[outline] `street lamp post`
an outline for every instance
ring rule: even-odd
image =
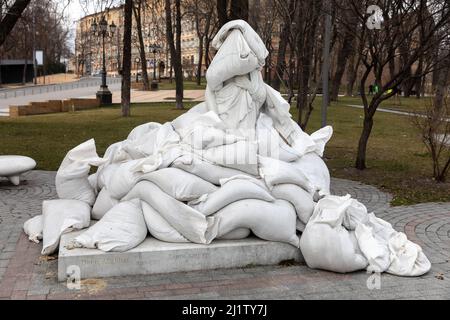
[[[109,37],[113,38],[117,28],[113,21],[109,28],[109,33],[108,30],[108,23],[104,17],[104,15],[98,25],[94,19],[94,21],[91,26],[91,30],[92,34],[98,36],[102,38],[103,64],[101,74],[102,78],[102,82],[99,90],[96,95],[100,101],[101,105],[107,105],[112,104],[112,94],[107,85],[106,57],[105,46],[105,38]]]
[[[136,83],[139,83],[139,69],[140,59],[138,56],[135,60],[136,66]]]
[[[158,90],[159,89],[159,85],[157,80],[156,77],[156,66],[157,68],[156,54],[161,50],[161,46],[157,44],[151,44],[149,47],[150,52],[153,53],[153,77],[151,85],[151,90],[154,91]]]

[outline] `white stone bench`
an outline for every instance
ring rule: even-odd
[[[36,167],[36,161],[28,157],[22,156],[18,156],[6,155],[4,156],[0,156],[0,177],[5,177],[9,179],[12,184],[16,185],[16,186],[20,184],[20,175],[29,171]]]

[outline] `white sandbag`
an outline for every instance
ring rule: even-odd
[[[98,166],[104,163],[106,161],[100,158],[99,158],[96,152],[95,141],[91,139],[68,152],[61,165],[57,173],[55,181],[56,189],[58,195],[60,199],[70,199],[84,201],[90,205],[94,205],[96,194],[95,190],[91,185],[88,179],[89,173],[91,166]]]
[[[190,242],[175,229],[154,209],[148,204],[144,201],[142,201],[142,207],[145,220],[148,229],[151,235],[155,238],[162,241],[172,243],[186,243]]]
[[[97,190],[101,190],[108,185],[111,178],[115,173],[116,170],[120,167],[121,163],[111,163],[113,164],[108,164],[98,168],[97,175]]]
[[[404,276],[420,276],[428,272],[431,268],[431,264],[424,254],[420,246],[409,241],[404,233],[395,231],[390,224],[381,219],[377,218],[370,213],[364,223],[357,223],[355,232],[358,242],[360,248],[369,262],[368,271],[373,272],[387,272],[395,275]]]
[[[309,136],[303,132],[296,122],[292,120],[292,116],[290,113],[290,104],[281,96],[280,92],[265,84],[266,94],[267,98],[261,111],[267,115],[272,119],[275,130],[292,146],[299,137],[303,137],[303,143],[308,146],[315,147],[315,144]],[[300,156],[305,153],[300,152]]]
[[[175,160],[181,157],[186,154],[181,145],[174,145],[165,147],[152,155],[140,160],[134,165],[133,170],[135,171],[139,171],[144,173],[148,173],[153,172],[157,170],[166,168],[170,166]]]
[[[179,130],[183,130],[188,127],[192,125],[200,115],[206,114],[208,111],[206,104],[206,102],[203,102],[193,107],[172,121],[171,124],[175,131],[182,137],[184,136],[180,134]],[[219,120],[216,114],[217,119],[220,121],[220,118]]]
[[[171,165],[172,167],[180,169],[193,174],[215,185],[220,185],[220,180],[226,178],[230,178],[237,175],[244,174],[243,172],[235,169],[219,166],[203,160],[200,158],[193,155],[184,155],[174,161]]]
[[[297,185],[302,188],[310,194],[314,195],[317,189],[311,182],[304,173],[303,170],[289,163],[275,159],[271,158],[263,157],[259,156],[258,158],[260,165],[260,174],[263,178],[270,189],[279,184],[293,184]]]
[[[88,179],[89,183],[92,188],[94,189],[95,193],[97,193],[97,188],[98,184],[97,173],[94,174],[90,175],[89,174]]]
[[[79,248],[83,248],[98,249],[107,252],[122,252],[130,250],[136,247],[145,240],[147,233],[147,227],[143,215],[140,200],[135,199],[131,201],[122,202],[106,213],[102,219],[87,230],[75,238],[69,246]]]
[[[120,164],[109,177],[109,181],[106,181],[106,186],[112,198],[116,199],[120,199],[124,197],[135,185],[139,179],[144,173],[135,168],[143,161],[141,160],[133,160]]]
[[[273,126],[273,121],[267,114],[261,113],[258,119],[256,130],[260,156],[278,159],[287,162],[291,162],[299,159],[301,155],[293,148],[288,145],[284,141],[280,136]]]
[[[180,141],[180,137],[174,129],[170,123],[165,123],[159,127],[149,132],[140,139],[138,144],[135,145],[135,149],[141,153],[147,155],[147,156],[162,152],[172,146],[176,146]]]
[[[43,202],[43,244],[42,255],[50,255],[55,252],[59,245],[61,235],[76,230],[80,230],[89,227],[91,208],[86,202],[78,200],[50,200]]]
[[[257,237],[265,240],[282,242],[291,244],[297,247],[299,246],[299,239],[296,234],[296,214],[292,205],[283,200],[278,200],[273,203],[264,201],[252,199],[248,199],[235,202],[227,206],[214,215],[219,221],[218,238],[224,236],[237,229],[244,228],[250,229]]]
[[[319,201],[300,239],[300,248],[306,262],[309,267],[342,273],[347,273],[367,268],[368,262],[359,248],[357,240],[354,231],[348,231],[342,224],[347,209],[351,204],[350,196],[344,197],[327,196]]]
[[[28,235],[30,241],[32,241],[38,244],[43,237],[43,217],[42,215],[38,215],[26,221],[23,226],[23,229],[26,235]]]
[[[120,141],[122,142],[118,142],[111,145],[107,148],[103,157],[106,161],[104,165],[100,166],[98,172],[100,172],[103,167],[109,164],[118,163],[124,162],[131,159],[127,153],[122,150],[122,146],[124,142],[125,141]]]
[[[155,131],[153,130],[158,129],[162,126],[160,123],[150,122],[151,123],[146,123],[136,127],[130,132],[127,138],[128,141],[137,141],[144,137],[149,133]]]
[[[191,132],[187,135],[183,137],[182,142],[187,145],[194,149],[199,149],[201,150],[224,145],[228,144],[232,144],[245,139],[244,137],[238,136],[233,134],[227,133],[227,131],[212,127],[206,127],[198,126],[193,128]]]
[[[239,228],[235,230],[234,230],[229,233],[224,235],[217,239],[222,240],[240,240],[245,239],[249,237],[251,233],[251,230],[246,228]]]
[[[389,247],[391,264],[387,272],[399,276],[420,276],[425,274],[431,270],[431,264],[430,262],[423,252],[420,246],[408,240],[405,234],[398,232],[389,240]]]
[[[190,202],[189,205],[205,215],[208,216],[217,212],[221,209],[234,202],[246,199],[257,199],[270,202],[276,201],[264,188],[262,188],[259,184],[254,182],[255,179],[242,179],[224,180],[223,179],[221,188],[210,194],[195,201]]]
[[[111,209],[116,206],[119,202],[117,199],[112,198],[107,188],[103,188],[98,195],[95,203],[93,207],[91,215],[92,219],[97,220],[98,220],[102,219],[105,214]]]
[[[215,91],[207,101],[210,108],[215,108],[215,111],[228,129],[241,130],[243,135],[247,137],[250,140],[255,140],[255,125],[257,120],[259,108],[265,101],[258,101],[259,96],[253,97],[245,86],[249,86],[249,88],[257,85],[250,82],[247,76],[239,76],[231,79],[224,83],[224,87],[218,91]],[[247,106],[246,108],[242,108],[243,104]],[[258,82],[258,77],[253,80]],[[258,90],[254,92],[258,95]]]
[[[190,241],[195,243],[206,244],[210,243],[217,235],[217,225],[214,218],[208,218],[199,212],[170,196],[164,192],[155,184],[148,181],[140,181],[123,200],[140,199],[148,203],[153,208],[172,226],[181,234]]]
[[[318,156],[322,157],[326,145],[331,138],[333,134],[333,129],[331,126],[327,126],[323,128],[322,128],[311,134],[311,139],[315,142],[316,146],[315,150],[314,151]]]
[[[242,171],[251,175],[258,175],[258,162],[257,158],[258,146],[256,141],[238,141],[238,142],[231,144],[214,147],[203,150],[192,150],[196,156],[217,165]]]
[[[299,159],[291,164],[300,169],[307,177],[311,182],[311,183],[319,189],[319,195],[330,195],[330,174],[328,168],[322,158],[315,153],[307,153]]]
[[[185,201],[185,202],[197,199],[203,195],[215,192],[218,188],[212,184],[192,174],[177,168],[166,168],[146,174],[139,178],[139,182],[144,180],[149,181],[155,184],[163,191],[172,197],[180,201]]]
[[[248,44],[251,49],[257,57],[260,63],[260,65],[264,65],[267,57],[269,53],[264,43],[257,33],[253,29],[246,21],[242,20],[234,20],[225,24],[219,31],[214,38],[212,44],[215,49],[220,49],[229,35],[232,30],[239,30],[242,34],[245,40]]]
[[[296,185],[292,184],[279,184],[274,187],[271,192],[273,196],[277,199],[282,199],[287,201],[291,203],[295,208],[298,217],[302,223],[307,224],[314,211],[315,203],[311,194],[307,192],[303,189]]]
[[[171,122],[173,128],[180,137],[181,139],[185,139],[189,135],[197,128],[214,128],[223,131],[227,129],[224,123],[216,112],[210,111],[206,111],[201,113],[197,112],[192,112],[191,110],[184,114],[175,120]],[[194,107],[194,111],[199,107]],[[202,103],[205,105],[206,109],[206,103]]]
[[[211,63],[207,71],[206,77],[208,85],[213,91],[221,89],[223,82],[234,77],[234,76],[247,74],[254,70],[258,69],[260,66],[258,59],[247,43],[242,33],[238,30],[232,30],[227,37],[218,51],[214,59]]]

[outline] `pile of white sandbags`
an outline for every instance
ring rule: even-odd
[[[325,146],[332,134],[332,127],[326,127],[308,136],[290,117],[290,106],[280,94],[265,84],[260,71],[268,54],[263,42],[245,21],[231,21],[220,30],[212,43],[218,51],[207,73],[206,102],[198,105],[171,122],[163,124],[147,123],[135,128],[125,140],[111,145],[101,159],[97,154],[94,141],[88,141],[68,152],[56,176],[56,189],[61,200],[44,202],[42,217],[33,218],[23,226],[32,241],[44,240],[43,254],[51,254],[57,249],[61,233],[90,227],[69,243],[69,248],[90,248],[105,251],[127,251],[139,245],[149,235],[164,242],[209,244],[216,239],[243,239],[253,234],[262,239],[287,243],[301,248],[309,266],[340,272],[349,272],[362,269],[405,275],[419,275],[429,270],[429,263],[419,247],[409,242],[403,234],[398,233],[388,224],[372,215],[356,200],[330,196],[330,174],[322,158]],[[98,167],[97,172],[89,176],[92,166]],[[300,241],[298,231],[304,231]]]
[[[405,234],[395,231],[390,224],[368,213],[365,206],[348,196],[343,197],[327,196],[320,200],[316,206],[314,212],[301,237],[300,248],[309,267],[323,269],[343,273],[366,269],[370,272],[386,272],[401,276],[420,276],[430,271],[431,265],[419,246],[407,240]]]

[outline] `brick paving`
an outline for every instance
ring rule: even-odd
[[[35,171],[26,175],[21,186],[13,187],[5,180],[0,180],[0,299],[265,299],[450,299],[450,203],[430,203],[404,207],[389,207],[391,196],[372,187],[356,182],[338,179],[332,181],[333,193],[341,195],[349,193],[367,205],[370,211],[375,211],[378,216],[392,223],[397,230],[405,232],[410,239],[421,245],[432,263],[432,270],[426,275],[416,278],[406,278],[383,274],[381,278],[361,272],[343,275],[324,271],[310,269],[304,265],[289,265],[215,270],[159,275],[119,277],[102,279],[84,279],[80,290],[69,290],[64,283],[57,283],[57,257],[45,258],[40,256],[41,245],[37,245],[28,241],[22,230],[23,222],[32,216],[40,214],[42,200],[56,198],[54,186],[54,172]],[[380,288],[369,289],[367,283],[376,283],[379,278]]]

